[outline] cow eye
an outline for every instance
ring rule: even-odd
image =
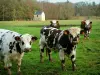
[[[22,45],[24,45],[24,42],[22,40]]]

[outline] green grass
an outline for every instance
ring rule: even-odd
[[[25,53],[25,54],[22,60],[21,71],[22,71],[22,75],[100,75],[100,21],[98,20],[93,20],[93,26],[92,31],[90,35],[90,39],[88,40],[84,40],[82,35],[81,34],[79,45],[78,43],[77,52],[77,56],[76,60],[77,70],[73,72],[72,69],[71,62],[69,58],[67,56],[66,59],[66,67],[67,71],[62,71],[59,58],[58,51],[57,53],[53,52],[52,51],[52,55],[54,62],[52,62],[52,63],[48,61],[48,57],[46,57],[46,53],[44,53],[44,63],[40,63],[39,46],[38,44],[39,40],[39,39],[35,42],[33,43],[32,47],[32,51],[28,53]],[[24,26],[31,25],[48,25],[49,23],[49,21],[44,22],[32,21],[9,21],[3,22],[4,21],[0,22],[0,28],[7,29],[11,30],[16,31],[22,34],[27,33],[34,35],[35,35],[39,38],[40,36],[40,32],[39,34],[41,27],[40,28],[32,27],[26,27]],[[60,24],[67,24],[65,25],[70,24],[80,24],[80,20],[63,20],[61,21],[60,19]],[[4,63],[0,62],[0,75],[7,75],[7,73],[3,68],[3,64]],[[17,66],[14,61],[12,68],[11,67],[12,71],[12,75],[16,75],[17,71]],[[67,29],[67,27],[61,27],[61,29]],[[18,24],[18,28],[17,26]]]
[[[46,20],[48,21],[0,21],[0,27],[9,26],[7,25],[12,26],[28,26],[41,25],[48,25],[50,22],[50,20]],[[80,24],[82,20],[58,20],[61,25],[80,25]],[[95,24],[93,25],[98,25],[100,22],[100,20],[93,20],[91,21]]]

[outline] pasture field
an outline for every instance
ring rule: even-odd
[[[27,33],[34,35],[38,37],[38,40],[32,44],[32,51],[28,53],[25,53],[25,54],[22,60],[21,71],[22,71],[22,75],[100,75],[100,20],[95,20],[91,21],[93,22],[92,30],[90,35],[90,39],[86,39],[86,40],[83,39],[83,35],[80,36],[80,41],[77,48],[77,52],[76,63],[77,68],[76,71],[72,71],[72,68],[70,58],[66,57],[66,67],[67,71],[62,71],[59,58],[58,52],[52,52],[53,62],[49,62],[48,59],[48,57],[46,57],[46,53],[44,53],[44,63],[40,63],[40,56],[39,49],[39,45],[40,31],[41,27],[29,27],[27,26],[38,25],[48,25],[49,23],[49,21],[44,22],[32,21],[1,21],[0,24],[0,28],[7,29],[11,30],[16,31],[22,34]],[[68,25],[73,24],[80,25],[81,20],[61,20],[58,22],[62,25]],[[11,69],[12,71],[12,75],[16,75],[17,73],[17,65],[14,61]],[[0,75],[7,75],[7,73],[3,68],[3,64],[4,63],[0,62]],[[70,26],[66,27],[61,27],[61,29],[66,29]]]

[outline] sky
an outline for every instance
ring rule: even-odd
[[[69,1],[73,3],[84,1],[82,2],[89,2],[90,3],[94,1],[97,5],[98,4],[100,3],[100,0],[68,0]],[[40,1],[46,1],[55,3],[58,2],[66,2],[67,0],[37,0]]]

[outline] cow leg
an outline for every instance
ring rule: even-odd
[[[85,28],[84,33],[84,39],[88,38],[87,37],[87,30]]]
[[[74,50],[73,49],[71,57],[72,65],[72,70],[75,71],[76,67],[75,63],[76,57],[76,51]]]
[[[84,34],[84,39],[86,39],[87,35],[86,31]]]
[[[41,63],[45,60],[43,60],[44,53],[44,49],[45,45],[40,45],[40,61]]]
[[[11,75],[11,71],[10,68],[12,67],[7,67],[6,71],[7,70],[8,71],[8,75]]]
[[[20,66],[21,68],[21,60],[20,58],[17,62],[18,71],[18,75],[22,74],[21,73]]]
[[[59,57],[60,57],[62,70],[65,70],[65,59],[64,55],[65,57],[64,50],[60,50],[59,53]]]
[[[88,30],[87,37],[89,40],[89,36],[90,30]]]
[[[51,51],[51,49],[47,48],[49,58],[49,62],[50,60],[52,63]]]
[[[11,70],[10,69],[12,65],[10,62],[10,60],[7,55],[6,57],[5,55],[4,60],[4,70],[5,68],[8,72],[8,75],[11,75]]]
[[[20,71],[21,66],[21,62],[22,58],[24,55],[24,53],[18,55],[17,63],[18,71],[17,69],[18,75],[21,75],[21,69]]]
[[[40,62],[41,62],[45,61],[43,60],[44,52],[44,48],[42,49],[40,49]]]

